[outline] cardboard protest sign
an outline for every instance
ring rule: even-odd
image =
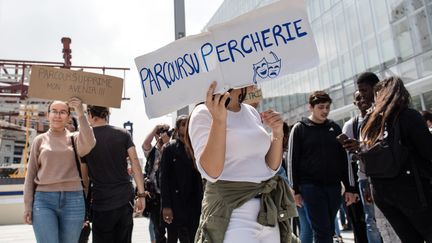
[[[120,108],[123,88],[123,79],[116,77],[80,71],[75,71],[67,69],[63,69],[43,66],[32,66],[31,71],[28,97],[55,100],[67,100],[72,97],[77,97],[81,99],[83,103],[102,106]]]
[[[263,99],[262,90],[255,87],[256,86],[250,86],[252,87],[248,87],[247,93],[245,98],[243,102],[244,103],[248,104],[253,105],[260,103]]]
[[[190,104],[203,101],[210,82],[214,80],[218,81],[217,92],[221,92],[230,88],[247,86],[274,79],[283,75],[303,70],[317,65],[319,60],[316,46],[308,20],[304,0],[281,0],[277,2],[255,10],[224,23],[213,26],[207,32],[178,40],[156,51],[136,58],[135,61],[139,72],[147,116],[151,118],[163,115]]]

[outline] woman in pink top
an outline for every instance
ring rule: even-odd
[[[31,149],[25,181],[24,192],[24,202],[25,206],[24,217],[24,222],[33,226],[37,242],[44,243],[77,243],[84,220],[85,208],[83,190],[77,167],[71,139],[74,139],[78,156],[83,157],[93,148],[96,142],[92,131],[84,114],[81,100],[77,98],[71,98],[68,103],[57,101],[52,102],[48,108],[48,117],[50,128],[47,132],[39,135],[34,140]],[[65,128],[70,118],[70,108],[73,108],[77,116],[80,127],[79,132],[71,133]]]

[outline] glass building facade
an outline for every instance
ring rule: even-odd
[[[284,119],[291,125],[304,116],[308,116],[307,102],[309,94],[316,90],[326,90],[333,99],[331,118],[341,123],[354,114],[356,110],[352,103],[352,94],[356,90],[355,81],[359,74],[365,71],[371,71],[375,73],[381,78],[393,75],[399,75],[405,83],[413,98],[413,109],[432,111],[432,0],[306,0],[309,19],[318,49],[321,64],[313,68],[260,84],[265,98],[258,110],[272,108],[283,113]],[[251,10],[275,1],[273,0],[225,0],[208,24],[208,26],[225,21]]]

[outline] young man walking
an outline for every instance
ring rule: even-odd
[[[334,220],[337,212],[340,206],[341,198],[341,180],[344,184],[346,189],[345,196],[345,200],[348,206],[354,202],[353,188],[348,181],[348,165],[346,153],[341,144],[337,141],[336,137],[341,133],[340,127],[332,121],[327,119],[332,101],[328,94],[323,91],[314,91],[309,98],[309,104],[310,116],[295,124],[292,130],[289,140],[288,161],[289,165],[288,167],[295,194],[294,199],[298,207],[305,207],[310,219],[315,241],[317,243],[332,243],[335,230]]]
[[[141,211],[145,208],[144,191],[144,185],[141,167],[137,155],[135,148],[130,135],[125,129],[115,127],[108,124],[109,111],[107,107],[93,106],[88,106],[88,116],[89,122],[93,129],[96,140],[96,145],[89,154],[84,157],[84,162],[87,163],[90,178],[92,182],[93,238],[93,243],[126,243],[131,242],[133,224],[134,198],[134,190],[129,178],[127,159],[129,158],[134,179],[138,189],[136,204],[137,211]]]

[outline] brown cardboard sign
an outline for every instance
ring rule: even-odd
[[[247,94],[243,103],[250,104],[257,104],[261,102],[263,98],[262,94],[262,90],[253,86],[249,86],[248,89]]]
[[[78,97],[86,104],[110,107],[120,108],[123,89],[123,79],[117,77],[92,73],[80,71],[42,66],[32,66],[31,71],[28,97],[55,100],[67,100],[72,97]]]

